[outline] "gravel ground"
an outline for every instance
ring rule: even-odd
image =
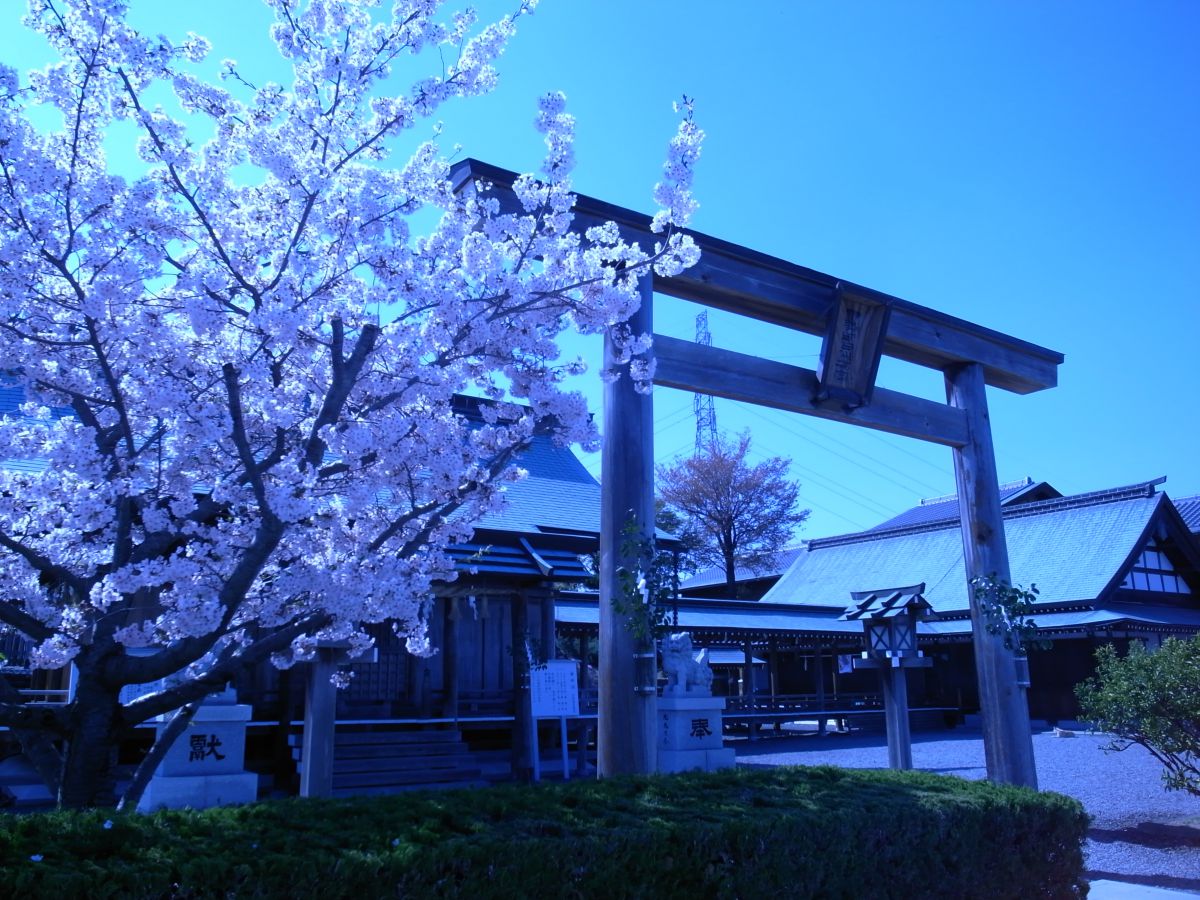
[[[1088,877],[1200,892],[1200,799],[1182,792],[1166,792],[1161,785],[1161,767],[1146,750],[1136,746],[1115,754],[1101,750],[1108,738],[1078,730],[1075,737],[1058,737],[1052,730],[1033,734],[1039,787],[1079,798],[1093,819],[1086,847]],[[848,734],[797,733],[789,736],[735,742],[740,765],[829,764],[852,768],[887,768],[886,737],[881,734],[852,732]],[[948,730],[913,735],[913,762],[916,769],[967,778],[986,777],[981,730],[970,725]]]

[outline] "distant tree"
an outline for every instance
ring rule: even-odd
[[[747,460],[752,438],[745,432],[734,442],[720,436],[706,447],[702,453],[658,469],[657,482],[659,496],[668,509],[678,513],[686,532],[694,536],[690,554],[695,564],[720,566],[724,570],[729,596],[736,596],[736,567],[759,569],[791,541],[794,530],[808,518],[809,510],[797,510],[800,484],[787,478],[788,460],[777,456],[752,465]]]
[[[1097,729],[1114,735],[1106,750],[1121,751],[1135,744],[1145,747],[1164,767],[1163,780],[1167,790],[1183,790],[1200,797],[1200,635],[1188,640],[1168,638],[1157,651],[1150,652],[1139,642],[1132,642],[1128,655],[1121,657],[1111,644],[1097,649],[1097,674],[1076,687],[1083,717]]]

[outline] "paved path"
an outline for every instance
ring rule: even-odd
[[[1093,819],[1086,848],[1088,871],[1096,898],[1150,897],[1145,888],[1171,889],[1164,896],[1177,898],[1179,890],[1200,895],[1200,798],[1162,789],[1159,763],[1138,746],[1120,753],[1104,753],[1105,736],[1076,732],[1076,737],[1056,737],[1052,730],[1034,734],[1034,749],[1040,787],[1079,798]],[[739,763],[749,765],[826,764],[857,768],[887,768],[887,752],[884,734],[855,733],[818,735],[812,733],[735,742]],[[970,726],[913,735],[913,762],[917,769],[968,778],[983,778],[986,774],[981,732]]]

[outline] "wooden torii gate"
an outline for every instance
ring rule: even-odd
[[[949,446],[953,450],[967,581],[987,576],[1011,582],[985,387],[989,385],[1024,395],[1056,385],[1061,354],[966,321],[721,240],[691,232],[702,253],[698,265],[666,279],[649,273],[641,280],[642,307],[629,324],[634,333],[653,333],[653,294],[661,293],[822,337],[821,364],[816,371],[654,334],[655,384],[840,421]],[[602,466],[598,768],[600,776],[655,770],[654,647],[628,630],[628,616],[613,607],[622,589],[618,573],[639,567],[636,538],[648,539],[654,528],[653,397],[635,392],[628,377],[605,385]],[[1014,658],[1001,636],[989,634],[979,605],[968,585],[988,776],[992,781],[1037,787],[1025,689],[1018,682]],[[873,386],[881,354],[943,372],[948,397],[944,404]],[[575,208],[575,226],[581,229],[613,220],[627,239],[653,244],[648,216],[580,195]],[[518,209],[511,187],[517,174],[469,159],[455,166],[452,175],[457,190],[470,190],[478,180],[490,183],[503,208]],[[606,337],[604,368],[616,366],[616,350]]]

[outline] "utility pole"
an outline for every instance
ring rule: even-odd
[[[713,396],[709,394],[695,393],[693,403],[696,422],[696,433],[694,455],[699,456],[707,446],[711,446],[716,443],[717,437],[715,409]],[[697,315],[695,321],[696,333],[695,342],[700,345],[712,347],[712,338],[708,326],[707,309]]]

